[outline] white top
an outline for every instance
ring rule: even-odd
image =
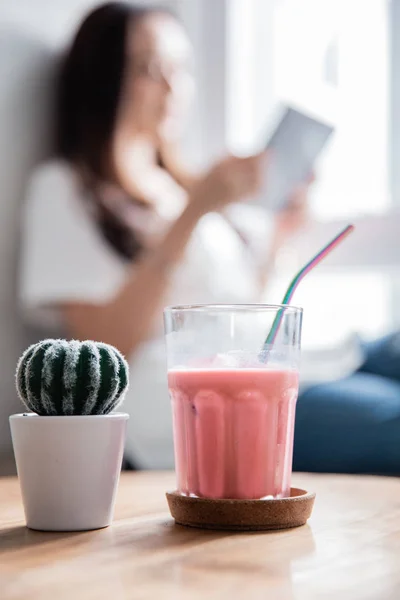
[[[70,301],[86,301],[92,303],[102,303],[112,298],[124,284],[128,266],[103,238],[87,209],[84,196],[74,172],[65,162],[53,161],[42,165],[33,173],[28,191],[23,223],[23,244],[20,277],[20,303],[25,319],[33,325],[42,327],[45,335],[61,336],[65,334],[58,304]],[[217,303],[246,303],[256,301],[257,287],[256,268],[243,242],[221,215],[212,212],[201,219],[190,240],[184,259],[174,275],[166,304]],[[130,359],[130,386],[123,408],[130,413],[127,442],[127,452],[138,465],[144,468],[167,468],[173,465],[171,409],[167,389],[165,351],[162,327],[162,314],[150,339],[141,345]],[[240,216],[241,226],[251,230],[253,239],[267,248],[271,225],[262,209],[240,206],[232,207],[232,212]]]

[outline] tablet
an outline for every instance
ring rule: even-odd
[[[333,125],[313,117],[291,107],[285,107],[283,115],[267,143],[267,149],[271,150],[269,167],[263,191],[258,200],[269,210],[278,210],[284,208],[289,196],[295,187],[308,179],[313,170],[315,162],[334,130]]]

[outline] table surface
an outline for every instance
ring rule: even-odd
[[[317,493],[313,515],[305,527],[279,532],[241,534],[210,532],[176,526],[169,515],[164,493],[175,486],[172,473],[143,473],[122,474],[117,502],[114,524],[107,529],[80,533],[46,533],[30,531],[25,527],[18,483],[14,477],[0,479],[0,600],[111,600],[202,599],[291,600],[306,599],[397,600],[400,596],[400,479],[352,476],[294,474],[294,484]]]

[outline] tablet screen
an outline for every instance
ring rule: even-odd
[[[307,180],[313,169],[315,161],[328,140],[333,131],[333,126],[313,118],[292,108],[287,108],[282,118],[269,140],[267,147],[271,152],[268,174],[260,201],[269,209],[278,210],[284,206],[290,194],[296,186]]]

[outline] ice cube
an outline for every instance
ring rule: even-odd
[[[233,354],[227,353],[223,354],[217,354],[214,358],[212,363],[212,367],[227,368],[238,368],[240,365],[240,358]]]

